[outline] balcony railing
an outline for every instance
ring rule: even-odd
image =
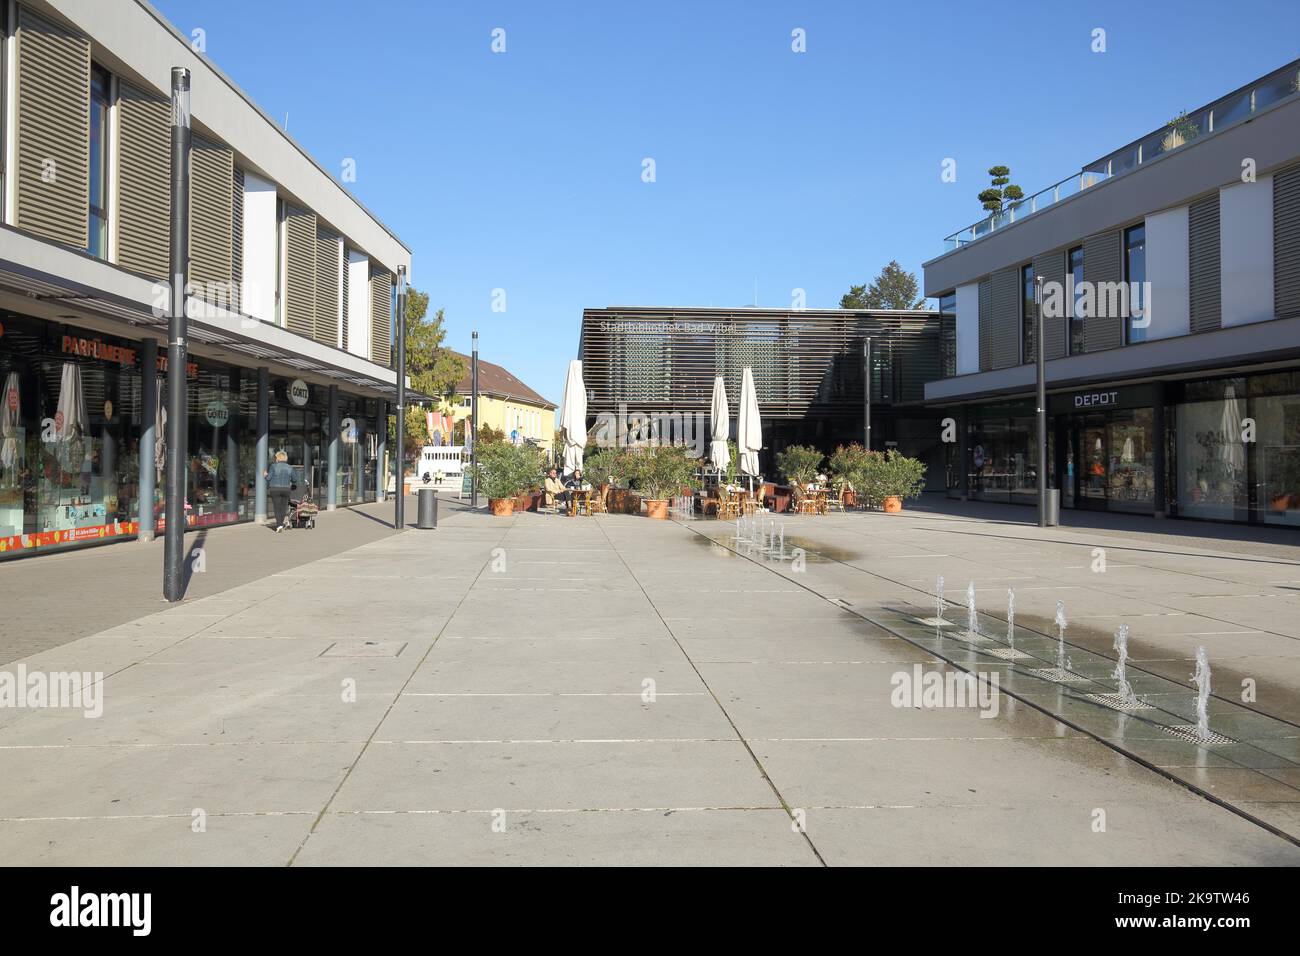
[[[1300,59],[1283,68],[1192,113],[1181,115],[1169,124],[1085,167],[1079,172],[1030,196],[1015,202],[944,239],[945,252],[960,248],[1110,178],[1129,171],[1192,142],[1202,134],[1216,132],[1241,122],[1276,103],[1300,94]]]

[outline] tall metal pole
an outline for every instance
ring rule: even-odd
[[[165,491],[164,597],[170,602],[180,601],[184,590],[184,544],[188,413],[187,368],[187,324],[185,306],[188,271],[191,127],[190,116],[190,72],[183,67],[173,67],[171,74],[172,113],[171,140],[170,236],[171,312],[169,321],[167,378],[168,386],[168,406]]]
[[[871,337],[865,337],[863,346],[864,388],[864,448],[869,451],[871,447],[871,387],[872,383],[871,368]]]
[[[477,508],[478,483],[477,462],[478,391],[478,334],[475,329],[472,334],[471,389],[471,414],[469,426],[471,433],[471,508]]]
[[[406,358],[406,304],[407,290],[405,265],[398,265],[397,328],[397,393],[395,434],[396,480],[396,496],[394,530],[398,532],[404,530],[404,506],[405,500],[404,477],[404,433]]]
[[[1043,313],[1043,276],[1037,275],[1035,279],[1035,338],[1037,405],[1037,444],[1038,464],[1037,473],[1038,511],[1038,525],[1042,528],[1047,527],[1047,435],[1045,377],[1045,353]]]

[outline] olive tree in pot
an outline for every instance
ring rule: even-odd
[[[879,504],[886,513],[896,513],[902,510],[903,500],[918,497],[924,488],[926,467],[922,462],[904,455],[896,450],[890,450],[883,454],[872,452],[866,453],[863,479],[870,501]]]
[[[857,504],[859,493],[865,498],[867,489],[864,483],[864,470],[870,453],[859,443],[838,446],[829,459],[828,466],[835,486],[842,494],[842,500],[847,508]]]
[[[628,472],[636,481],[638,489],[645,498],[648,518],[663,519],[667,517],[669,497],[679,493],[681,488],[692,483],[698,462],[689,456],[685,447],[661,445],[635,449],[628,452]]]
[[[790,484],[803,488],[815,479],[819,471],[823,458],[822,452],[809,446],[799,445],[791,445],[776,455],[776,467],[786,478]]]
[[[541,456],[538,450],[529,445],[516,445],[505,442],[493,442],[486,444],[480,444],[477,456],[478,481],[486,494],[492,514],[498,516],[508,516],[513,513],[516,495],[537,483],[541,465]]]

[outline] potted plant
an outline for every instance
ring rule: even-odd
[[[864,446],[858,443],[838,446],[829,460],[829,469],[836,487],[843,490],[843,501],[846,507],[856,506],[859,492],[865,492],[865,486],[863,482],[863,472],[866,465],[868,453]]]
[[[678,494],[683,486],[689,486],[694,478],[697,462],[687,454],[687,450],[679,446],[662,445],[636,449],[628,453],[628,470],[636,480],[638,489],[644,496],[648,518],[663,519],[667,517],[669,497]]]
[[[527,445],[515,445],[503,442],[493,442],[480,445],[477,457],[478,481],[486,493],[491,513],[496,516],[508,516],[513,514],[517,496],[534,485],[538,480],[541,462],[537,450]]]
[[[790,484],[805,488],[817,476],[823,457],[820,451],[809,446],[799,445],[791,445],[776,455],[776,467],[786,478]]]
[[[1176,149],[1198,136],[1200,131],[1196,123],[1183,111],[1167,124],[1167,131],[1161,143],[1161,149],[1166,152]]]
[[[865,474],[866,481],[872,500],[879,502],[885,513],[896,513],[901,511],[905,499],[918,497],[924,488],[926,467],[922,462],[904,455],[894,448],[883,454],[869,451]]]

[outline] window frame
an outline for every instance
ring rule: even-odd
[[[1127,227],[1122,230],[1123,269],[1124,280],[1127,290],[1127,307],[1124,319],[1124,342],[1126,346],[1149,341],[1149,337],[1145,334],[1149,328],[1149,324],[1142,329],[1143,335],[1137,339],[1133,338],[1132,309],[1135,298],[1133,293],[1134,289],[1131,268],[1132,251],[1131,234],[1141,230],[1142,276],[1139,282],[1145,282],[1147,273],[1146,258],[1145,219]],[[1148,304],[1143,297],[1141,303],[1144,313]]]
[[[112,148],[113,74],[92,60],[88,93],[88,107],[90,122],[90,147],[88,151],[87,244],[85,251],[94,258],[104,261],[110,260],[111,230],[110,208]],[[101,110],[98,151],[99,166],[96,170],[94,143],[96,116]],[[98,183],[101,205],[95,206],[94,195]],[[97,97],[96,86],[101,92]]]
[[[1035,276],[1033,262],[1022,264],[1020,269],[1021,301],[1021,342],[1022,364],[1036,363],[1037,355],[1030,352],[1031,336],[1036,321],[1035,306]]]
[[[1080,244],[1066,250],[1065,272],[1068,278],[1070,295],[1066,297],[1067,315],[1066,343],[1068,356],[1083,354],[1087,351],[1084,324],[1085,316],[1079,316],[1077,307],[1079,295],[1078,286],[1083,282],[1084,256],[1084,246]],[[1077,252],[1078,258],[1078,267],[1079,277],[1076,281],[1074,259]],[[1078,334],[1078,342],[1076,346],[1076,329]]]

